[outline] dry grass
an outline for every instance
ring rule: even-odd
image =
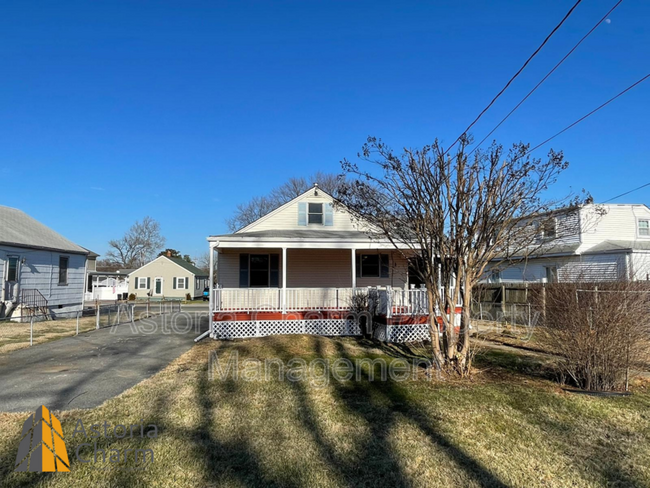
[[[30,323],[21,323],[4,320],[0,322],[0,354],[7,353],[16,350],[30,347]],[[51,320],[34,322],[33,335],[33,343],[38,344],[66,337],[75,335],[77,331],[76,326],[76,319],[63,319],[61,320]],[[79,322],[79,333],[86,332],[90,330],[94,330],[96,326],[96,321],[95,317],[82,317]]]
[[[322,389],[309,382],[208,380],[208,355],[215,350],[224,366],[231,352],[237,351],[240,358],[331,358],[393,358],[410,351],[354,339],[333,339],[305,336],[280,336],[231,342],[206,341],[179,358],[160,373],[95,409],[60,413],[71,458],[82,439],[71,435],[79,418],[87,425],[97,422],[158,424],[159,436],[155,439],[101,439],[100,448],[153,448],[156,462],[146,471],[128,471],[114,467],[100,471],[91,463],[72,462],[72,473],[44,475],[11,473],[24,414],[0,414],[0,485],[13,487],[35,485],[71,487],[88,486],[439,486],[554,487],[573,486],[650,486],[650,392],[640,383],[632,397],[594,398],[568,394],[536,373],[534,358],[503,351],[485,351],[477,360],[477,369],[484,371],[469,381],[428,381],[422,377],[404,382],[334,381]]]

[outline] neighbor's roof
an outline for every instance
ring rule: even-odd
[[[20,210],[4,206],[0,206],[0,243],[22,247],[34,248],[75,253],[87,255],[89,251],[82,247],[75,244]]]
[[[195,266],[181,258],[174,258],[163,255],[163,257],[170,260],[195,275],[202,276],[207,276],[206,272],[201,270]]]
[[[606,240],[587,250],[585,254],[605,252],[628,251],[641,250],[646,251],[650,251],[650,241],[634,240]]]
[[[247,232],[212,236],[211,239],[220,238],[224,238],[246,240],[251,238],[262,239],[268,238],[273,239],[323,239],[346,240],[364,240],[382,238],[378,233],[375,237],[363,231],[338,231],[318,229],[270,229],[268,230]]]

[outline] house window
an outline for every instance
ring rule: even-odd
[[[249,286],[254,287],[269,287],[269,255],[256,255],[250,254],[250,261]]]
[[[308,203],[308,224],[323,224],[323,203]]]
[[[496,270],[492,270],[488,279],[489,284],[490,283],[499,283],[501,280],[501,275],[500,271]]]
[[[240,254],[240,288],[253,287],[279,287],[279,254]]]
[[[141,278],[137,278],[138,282],[138,288],[142,288],[143,289],[148,288],[147,283],[147,278],[145,277],[139,277]]]
[[[545,266],[546,278],[546,282],[549,283],[557,283],[557,266],[547,266],[546,268]]]
[[[385,278],[389,277],[389,258],[388,254],[363,254],[358,256],[357,257],[357,273],[358,277],[380,277]]]
[[[68,257],[60,256],[59,261],[59,285],[68,285],[68,269],[69,259]]]
[[[639,236],[650,236],[650,220],[639,220],[638,223],[638,232]]]
[[[186,277],[175,277],[173,281],[173,289],[187,289],[188,287],[188,278]]]
[[[8,266],[7,281],[12,282],[17,281],[18,269],[18,262],[19,258],[16,256],[8,256]]]
[[[556,222],[555,218],[553,218],[543,223],[542,228],[542,238],[548,240],[556,238]]]

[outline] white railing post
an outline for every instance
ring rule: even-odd
[[[30,320],[30,346],[34,345],[33,344],[33,329],[34,319],[33,316]]]
[[[391,286],[387,285],[389,286],[386,286],[386,298],[387,310],[386,314],[387,318],[393,317],[392,316],[393,296],[393,292]]]
[[[287,248],[283,246],[282,251],[282,284],[281,299],[281,303],[282,313],[286,315],[287,309],[286,293],[287,291],[287,279],[286,275],[287,271]]]

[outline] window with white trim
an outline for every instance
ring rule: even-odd
[[[188,278],[186,277],[178,277],[174,278],[175,285],[175,289],[187,289],[188,287]]]
[[[546,240],[554,239],[556,236],[556,230],[557,224],[555,218],[551,218],[543,223],[541,228],[542,234],[542,238]]]
[[[650,236],[650,220],[638,220],[638,235],[641,236],[646,237]]]
[[[147,278],[145,277],[139,277],[138,279],[137,277],[138,283],[138,288],[142,288],[143,289],[147,288]]]
[[[323,224],[323,203],[313,203],[309,202],[308,205],[308,224]]]

